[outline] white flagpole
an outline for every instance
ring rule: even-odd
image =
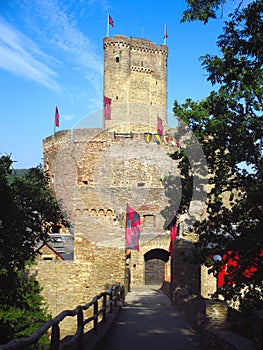
[[[125,256],[126,254],[127,249],[126,246],[126,233],[127,219],[128,205],[128,201],[126,204],[125,220]],[[129,216],[128,217],[129,219]]]
[[[55,122],[55,115],[53,119],[54,127],[54,136],[55,134],[55,129],[56,131],[55,127],[56,129]],[[56,116],[56,111],[55,114]]]
[[[107,20],[107,37],[109,37],[109,15],[108,13]]]
[[[164,45],[166,45],[166,38],[167,34],[166,29],[166,25],[164,25]]]

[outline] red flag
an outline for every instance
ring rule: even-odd
[[[163,123],[162,119],[158,116],[157,117],[157,134],[161,136],[163,135]]]
[[[133,208],[128,205],[127,204],[126,221],[125,237],[126,239],[126,249],[130,249],[139,251],[140,226],[141,222],[140,220],[140,216]]]
[[[55,114],[55,118],[54,122],[56,127],[59,127],[60,126],[59,122],[60,116],[57,105],[56,107]]]
[[[108,22],[113,28],[114,26],[114,22],[110,15],[108,17]]]
[[[111,120],[111,107],[112,99],[108,98],[109,97],[104,96],[104,120]]]
[[[174,245],[174,241],[176,238],[177,232],[177,228],[176,224],[173,224],[170,231],[170,242],[169,251],[171,256]]]

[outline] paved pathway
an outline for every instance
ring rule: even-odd
[[[142,287],[133,287],[131,292],[126,295],[125,305],[104,341],[98,350],[139,350],[143,349],[148,350],[199,350],[203,349],[200,335],[193,330],[189,325],[182,314],[175,309],[170,300],[164,293],[159,290],[159,286],[144,286]]]

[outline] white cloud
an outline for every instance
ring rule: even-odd
[[[34,81],[54,91],[60,91],[60,87],[56,80],[56,72],[54,71],[44,63],[39,60],[37,56],[47,59],[47,55],[42,52],[32,40],[28,38],[22,33],[10,25],[0,18],[0,67],[3,69],[8,71],[17,76]]]
[[[75,2],[72,1],[62,8],[63,2],[59,2],[50,0],[35,0],[31,6],[35,6],[37,17],[26,19],[31,22],[31,25],[35,31],[40,31],[42,27],[46,29],[41,34],[44,40],[49,47],[52,47],[52,50],[56,49],[59,55],[63,55],[63,58],[65,65],[70,65],[70,69],[79,69],[83,77],[88,80],[96,92],[101,91],[103,72],[103,61],[102,57],[98,55],[96,46],[91,42],[89,38],[82,33],[78,28],[77,22],[78,16],[78,12],[73,13],[72,8],[75,8]],[[80,3],[78,6],[78,11],[80,11]],[[87,4],[83,4],[87,10]]]
[[[89,11],[89,7],[85,4],[74,0],[66,2],[62,1],[46,0],[32,0],[29,7],[27,0],[21,0],[20,5],[19,12],[15,12],[17,17],[19,13],[20,26],[18,31],[16,21],[12,26],[0,18],[0,67],[19,77],[34,81],[52,90],[57,92],[61,90],[61,77],[65,76],[61,70],[67,71],[67,79],[70,79],[70,71],[77,70],[79,76],[83,76],[92,88],[95,95],[101,94],[103,73],[103,58],[97,52],[97,47],[78,28],[78,15],[83,6],[85,12]],[[101,2],[102,8],[108,3],[103,0],[95,0],[96,6]],[[70,80],[63,81],[63,87],[66,88],[71,85]],[[92,6],[92,0],[89,5]]]

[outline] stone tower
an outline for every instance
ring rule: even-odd
[[[170,237],[167,225],[168,217],[164,217],[169,202],[162,179],[171,174],[180,182],[180,174],[175,161],[167,154],[174,152],[177,147],[174,137],[174,130],[170,130],[167,125],[167,65],[168,49],[166,45],[158,46],[148,40],[122,36],[104,37],[104,95],[111,100],[111,115],[105,122],[103,128],[78,128],[71,130],[61,130],[43,140],[44,168],[49,174],[52,186],[57,198],[61,201],[73,227],[74,241],[74,261],[59,261],[52,265],[42,261],[38,266],[40,279],[45,285],[43,293],[47,296],[52,313],[56,314],[64,309],[83,303],[108,286],[117,282],[123,283],[126,270],[125,233],[125,215],[127,203],[141,215],[140,251],[132,250],[130,262],[131,284],[157,283],[161,284],[169,268],[169,251]],[[155,138],[157,131],[157,116],[162,119],[166,136],[159,139]],[[71,301],[68,297],[65,285],[70,289]],[[180,192],[175,200],[180,203]],[[158,275],[158,281],[153,280]]]
[[[159,46],[148,40],[117,35],[112,38],[108,37],[104,37],[104,95],[112,100],[112,119],[106,121],[105,126],[110,128],[118,126],[116,131],[128,132],[133,131],[156,132],[156,119],[158,114],[162,119],[166,126],[167,90],[167,64],[168,48],[165,44]]]
[[[160,235],[165,235],[165,245],[169,246],[169,236],[166,235],[167,219],[162,216],[161,212],[167,205],[168,201],[161,180],[170,173],[178,174],[177,165],[167,154],[174,151],[175,143],[162,139],[157,142],[153,135],[157,133],[157,117],[161,118],[166,133],[173,135],[173,131],[167,128],[167,66],[168,48],[165,44],[159,46],[148,40],[117,35],[117,36],[104,38],[104,95],[111,100],[111,117],[105,121],[104,128],[93,129],[87,128],[60,131],[45,139],[43,143],[44,161],[45,169],[49,172],[51,184],[69,217],[74,229],[74,260],[79,261],[95,261],[104,248],[117,249],[122,255],[124,250],[125,210],[128,203],[140,214],[142,225],[141,244],[146,244]],[[139,275],[137,281],[143,282],[145,276]],[[145,134],[151,135],[147,140]]]

